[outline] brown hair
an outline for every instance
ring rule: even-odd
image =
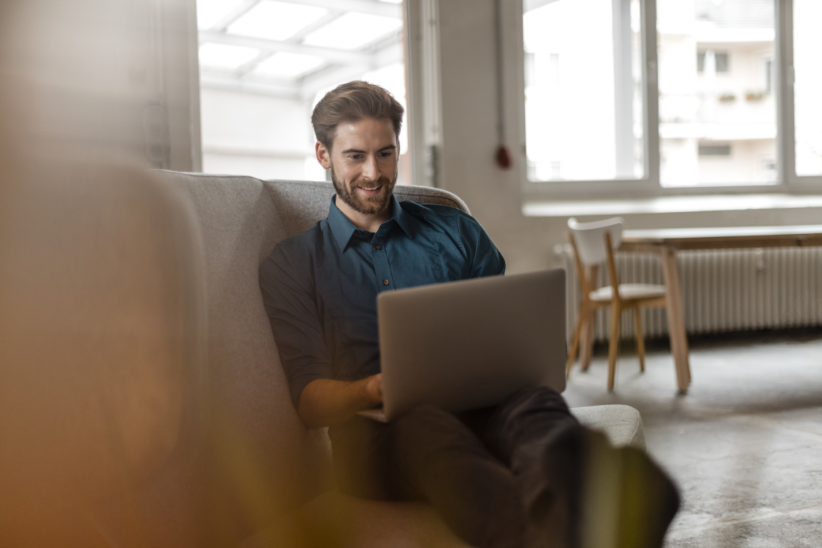
[[[311,120],[317,140],[321,143],[330,151],[335,135],[337,126],[342,122],[358,121],[365,118],[384,119],[390,119],[397,137],[399,137],[404,109],[396,99],[386,90],[379,86],[358,80],[342,84],[326,94],[315,107]]]

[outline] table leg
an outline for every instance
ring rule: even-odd
[[[684,318],[675,249],[667,247],[662,250],[662,263],[666,289],[666,307],[670,342],[675,365],[678,390],[682,394],[686,393],[690,382],[690,371],[687,339],[684,322]]]

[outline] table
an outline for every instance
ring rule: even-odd
[[[625,230],[618,251],[625,252],[656,253],[661,257],[666,290],[666,304],[669,335],[676,371],[676,377],[679,393],[683,394],[687,392],[691,377],[679,279],[677,267],[676,254],[678,250],[707,250],[749,248],[822,246],[822,225],[798,225],[792,226],[737,227],[641,230]]]

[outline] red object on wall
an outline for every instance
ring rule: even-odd
[[[510,152],[508,150],[504,145],[500,145],[497,150],[496,155],[496,161],[499,167],[503,169],[508,169],[511,167],[512,163]]]

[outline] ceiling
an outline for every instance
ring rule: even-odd
[[[403,17],[401,0],[197,0],[201,85],[205,87],[240,90],[277,96],[311,99],[320,91],[341,82],[361,77],[365,73],[403,62]]]

